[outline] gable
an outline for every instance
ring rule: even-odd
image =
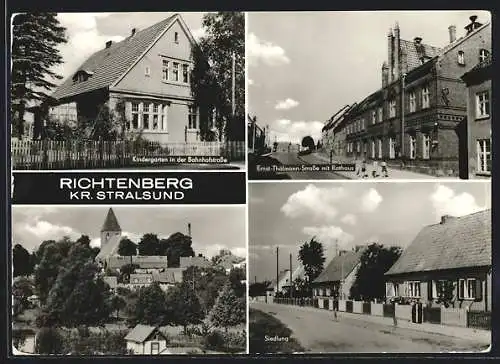
[[[123,91],[144,93],[154,95],[173,95],[179,97],[187,98],[191,97],[190,85],[183,82],[163,81],[162,77],[163,59],[170,61],[171,66],[173,62],[179,63],[179,77],[182,77],[182,65],[186,64],[192,69],[191,50],[195,44],[189,30],[184,24],[179,16],[141,57],[112,85],[111,89],[117,91]],[[178,42],[175,42],[175,36],[176,32],[178,36]]]

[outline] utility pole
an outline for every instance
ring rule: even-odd
[[[289,257],[290,265],[289,263],[290,269],[290,274],[289,272],[290,280],[290,298],[293,298],[293,290],[292,273],[292,255],[291,252]]]
[[[276,250],[276,293],[278,293],[279,287],[279,248],[277,245]]]
[[[405,124],[405,81],[406,73],[402,73],[402,90],[401,111],[401,149],[400,147],[401,158],[403,158],[404,152],[404,144]]]

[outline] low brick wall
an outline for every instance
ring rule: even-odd
[[[381,304],[371,303],[371,314],[375,316],[384,316],[383,311],[383,304]]]
[[[344,312],[346,311],[346,300],[339,300],[339,311]]]
[[[402,305],[396,304],[396,309],[395,307],[396,313],[396,317],[399,319],[408,320],[406,321],[411,321],[412,317],[412,306],[410,305]]]
[[[353,301],[353,313],[363,313],[363,308],[362,306],[363,302],[359,301]]]
[[[467,327],[467,312],[465,309],[455,308],[449,308],[441,307],[441,323],[445,325],[450,325],[454,326]]]

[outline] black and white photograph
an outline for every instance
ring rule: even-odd
[[[265,182],[249,184],[249,353],[454,353],[488,352],[491,342],[492,286],[491,210],[491,183],[486,181],[455,182],[361,183],[339,182]]]
[[[224,170],[245,170],[245,16],[243,12],[189,13],[28,13],[14,14],[11,19],[11,157],[13,170],[67,169],[106,169],[115,168],[197,170],[201,169]]]
[[[248,108],[247,118],[249,179],[402,179],[406,180],[435,178],[460,179],[489,179],[491,175],[491,56],[492,48],[490,11],[401,11],[269,12],[249,13],[247,18]]]
[[[175,355],[234,354],[247,352],[246,217],[246,206],[59,206],[14,206],[12,214],[12,343],[14,355],[104,355],[108,356],[141,355]]]

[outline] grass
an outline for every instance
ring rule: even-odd
[[[249,317],[249,331],[250,353],[258,353],[262,354],[269,353],[284,353],[305,352],[304,348],[292,336],[292,332],[289,328],[276,318],[271,315],[255,309],[250,308]],[[277,337],[285,341],[276,341],[266,340],[266,338],[273,338]]]

